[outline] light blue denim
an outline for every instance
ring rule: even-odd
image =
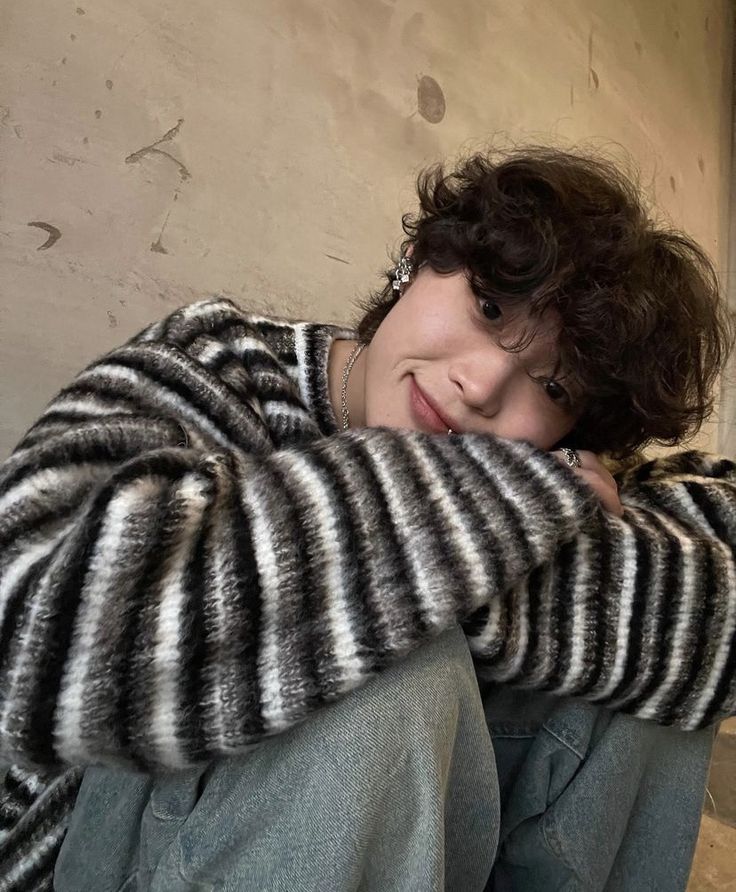
[[[55,871],[57,892],[205,892],[318,892],[482,892],[576,890],[684,891],[697,835],[713,732],[683,733],[579,703],[480,682],[480,689],[464,636],[458,628],[427,645],[356,692],[286,734],[266,741],[241,758],[218,761],[207,769],[154,778],[108,769],[88,769]]]
[[[496,757],[500,787],[502,822],[496,863],[487,890],[495,892],[679,892],[686,890],[698,834],[715,728],[692,732],[661,726],[583,702],[484,684],[481,672],[480,686]]]

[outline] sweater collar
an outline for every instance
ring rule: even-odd
[[[302,398],[311,415],[316,421],[322,434],[329,435],[337,433],[341,428],[329,398],[328,369],[329,354],[332,343],[338,339],[357,339],[357,334],[354,330],[333,324],[305,322],[295,325],[295,341],[298,369],[298,382]]]

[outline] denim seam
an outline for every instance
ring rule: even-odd
[[[495,733],[491,730],[491,736],[493,740],[502,739],[521,739],[519,740],[534,739],[538,732],[520,732],[516,733],[508,732],[503,732]]]
[[[134,873],[129,874],[118,888],[117,892],[127,892],[134,889],[134,885],[131,885],[131,881],[136,880],[135,886],[137,886],[137,881],[139,872],[137,868],[132,872]]]
[[[544,841],[549,850],[571,873],[578,886],[581,882],[579,873],[576,867],[565,854],[564,846],[557,829],[557,824],[553,804],[542,816],[541,828]],[[542,727],[549,735],[582,762],[585,757],[572,745],[546,724]]]
[[[181,837],[179,836],[176,841],[178,858],[177,859],[177,871],[181,880],[195,887],[203,892],[214,892],[216,885],[208,880],[205,883],[194,879],[186,874],[184,862],[184,855],[181,843]]]
[[[550,851],[572,874],[575,880],[578,884],[581,882],[579,874],[577,869],[564,854],[564,848],[560,837],[557,832],[556,822],[550,811],[543,816],[541,829],[545,844]]]
[[[575,747],[565,740],[552,729],[545,725],[544,730],[578,758],[583,762],[585,755],[577,751]]]

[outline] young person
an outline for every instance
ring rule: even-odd
[[[636,861],[638,889],[647,870],[625,828],[645,826],[648,844],[679,846],[659,867],[678,887],[692,854],[712,726],[736,704],[735,466],[729,461],[692,452],[645,464],[614,482],[595,454],[626,456],[653,439],[674,444],[699,427],[711,406],[711,388],[729,348],[728,328],[711,265],[687,237],[654,227],[631,184],[606,162],[537,147],[502,157],[473,156],[446,177],[439,167],[419,178],[420,213],[404,220],[404,254],[354,332],[327,325],[262,318],[219,298],[184,307],[89,366],[55,398],[0,470],[0,697],[0,752],[7,763],[108,766],[87,771],[56,873],[57,888],[239,888],[483,889],[502,833],[500,885],[521,869],[527,888],[555,888],[554,870],[574,870],[555,843],[542,854],[500,823],[499,802],[525,834],[533,825],[524,807],[543,817],[593,764],[595,782],[576,788],[564,817],[581,812],[610,849],[597,876],[575,865],[581,888],[600,888]],[[1,866],[9,889],[48,885],[79,785],[80,771],[9,772]],[[485,721],[511,689],[508,684],[554,693],[512,703],[510,714],[531,744],[504,767]],[[684,790],[656,806],[668,839],[652,836],[650,807],[663,781],[646,758],[657,740],[659,761]],[[551,736],[578,760],[551,784],[549,766],[566,760],[550,751],[533,796],[523,793]],[[161,776],[116,772],[115,766],[168,770]],[[623,750],[631,775],[604,754]],[[482,704],[467,645],[484,680]],[[596,816],[615,817],[617,842]]]

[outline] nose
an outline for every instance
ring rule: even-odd
[[[499,349],[491,351],[486,350],[482,351],[473,351],[455,359],[448,368],[448,376],[464,404],[488,417],[492,417],[499,412],[512,381],[515,369],[515,354]]]

